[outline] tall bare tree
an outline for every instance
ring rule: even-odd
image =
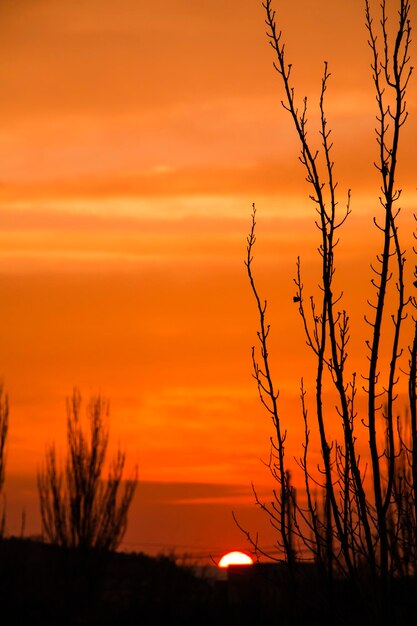
[[[100,396],[92,397],[87,406],[87,414],[89,425],[89,435],[83,431],[81,416],[81,395],[76,388],[67,400],[67,459],[64,471],[58,468],[55,446],[50,446],[46,452],[45,464],[38,472],[38,486],[43,532],[49,541],[53,544],[85,550],[95,549],[108,551],[116,549],[122,540],[127,526],[128,512],[134,495],[137,482],[137,475],[123,483],[123,473],[125,462],[125,454],[118,450],[110,465],[107,478],[103,476],[109,437],[107,423],[109,408],[107,402]]]
[[[9,407],[8,396],[4,394],[3,384],[0,384],[0,493],[2,493],[5,479],[5,469],[6,457],[5,455],[6,451],[5,449],[8,431],[9,415]],[[0,537],[4,536],[6,516],[6,508],[4,504],[0,520]]]
[[[300,143],[300,158],[310,190],[320,236],[321,279],[318,296],[305,297],[300,258],[297,263],[295,298],[308,344],[316,358],[316,374],[314,420],[308,415],[303,381],[301,385],[301,408],[305,426],[303,452],[298,462],[304,474],[304,492],[302,502],[296,498],[285,453],[286,423],[279,410],[277,387],[272,377],[269,354],[269,325],[266,318],[267,303],[260,297],[253,274],[253,257],[255,241],[255,209],[247,242],[246,266],[259,315],[259,349],[253,348],[254,374],[262,402],[272,417],[275,430],[271,460],[271,471],[279,486],[272,505],[259,504],[268,514],[277,531],[282,556],[291,565],[306,550],[330,584],[335,576],[348,579],[359,595],[367,595],[379,624],[390,623],[392,616],[392,589],[399,576],[417,576],[417,435],[416,382],[417,344],[416,301],[405,278],[405,255],[398,228],[400,190],[396,182],[400,140],[407,117],[406,94],[412,71],[409,54],[411,38],[410,0],[397,0],[397,26],[391,39],[386,0],[381,0],[379,25],[374,25],[369,2],[365,0],[365,19],[371,56],[372,75],[377,105],[376,137],[378,150],[375,164],[381,183],[379,210],[373,221],[380,234],[380,250],[372,267],[373,297],[368,301],[369,311],[365,315],[370,331],[366,344],[369,351],[367,372],[363,373],[367,403],[367,414],[358,414],[356,398],[358,392],[355,367],[348,367],[348,345],[351,331],[348,312],[342,307],[342,295],[335,292],[334,284],[336,247],[343,227],[351,211],[349,190],[344,210],[340,213],[332,150],[332,141],[325,110],[325,98],[330,77],[328,65],[324,64],[319,103],[320,124],[319,135],[321,147],[316,151],[307,132],[307,98],[297,102],[291,74],[292,65],[287,62],[282,33],[277,26],[272,0],[266,0],[264,4],[269,41],[275,56],[274,66],[283,87],[282,105],[288,113]],[[311,428],[317,429],[320,444],[321,462],[318,472],[313,471],[308,460]],[[413,327],[414,340],[410,346],[408,370],[399,360],[405,347],[402,333],[408,310],[415,314],[407,316]],[[399,379],[408,379],[408,408],[400,421],[397,395]],[[360,423],[365,424],[368,435],[368,459],[362,459],[357,449]],[[336,418],[342,428],[342,438],[335,441],[328,424]],[[325,392],[331,386],[338,397],[336,407],[326,405]],[[316,500],[317,486],[323,490],[323,505]],[[365,482],[367,465],[371,475],[370,487]],[[388,368],[382,365],[384,359],[388,360]]]

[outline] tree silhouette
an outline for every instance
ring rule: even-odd
[[[301,500],[296,494],[285,455],[286,423],[279,410],[277,388],[272,377],[269,354],[269,325],[266,316],[267,302],[260,297],[253,274],[256,216],[254,207],[251,228],[247,241],[246,267],[257,306],[260,323],[258,334],[259,348],[252,351],[254,371],[261,401],[272,418],[275,434],[272,444],[270,469],[279,486],[270,505],[257,501],[278,531],[278,545],[291,570],[301,554],[315,561],[330,594],[335,577],[348,580],[357,597],[371,608],[375,624],[393,623],[394,590],[399,579],[417,575],[417,413],[416,397],[417,345],[416,299],[412,289],[417,273],[408,286],[405,277],[405,257],[398,228],[400,190],[396,184],[397,167],[400,139],[407,118],[406,93],[412,71],[409,55],[411,36],[409,0],[398,0],[398,22],[391,40],[386,0],[381,1],[379,25],[374,25],[369,3],[365,0],[365,15],[377,109],[376,135],[378,152],[375,164],[381,181],[380,212],[373,220],[380,235],[380,250],[372,266],[372,295],[368,301],[369,311],[364,314],[370,331],[366,344],[368,351],[368,370],[362,374],[367,401],[366,414],[358,412],[356,400],[358,390],[356,368],[350,363],[347,349],[351,332],[349,315],[342,305],[342,295],[334,292],[336,245],[351,211],[349,190],[344,210],[340,213],[332,152],[332,142],[325,111],[325,98],[330,76],[327,62],[324,66],[319,103],[321,148],[316,151],[307,132],[307,97],[299,107],[292,82],[291,65],[286,59],[282,33],[277,27],[271,0],[264,3],[269,41],[275,55],[274,66],[284,91],[282,104],[288,113],[300,143],[300,160],[310,187],[320,236],[321,279],[318,296],[305,297],[300,258],[297,263],[296,292],[293,301],[297,304],[307,342],[316,359],[314,419],[307,413],[306,388],[301,380],[301,409],[305,427],[303,453],[297,461],[304,475],[304,488]],[[309,462],[311,428],[319,434],[321,462],[316,472]],[[399,381],[405,379],[408,386],[408,406],[401,420],[397,389]],[[367,459],[358,451],[360,424],[365,424],[368,437]],[[407,317],[413,339],[410,345],[404,345],[403,328]],[[331,421],[341,424],[341,437],[335,440],[328,429]],[[338,402],[328,405],[326,393],[332,387]],[[399,357],[408,349],[409,365],[405,367]],[[323,491],[322,505],[316,497],[317,487]],[[256,542],[247,534],[255,549],[259,549]]]
[[[4,393],[3,385],[0,383],[0,493],[2,492],[5,479],[5,449],[8,431],[9,408],[8,397]],[[0,537],[4,536],[6,515],[6,508],[4,504],[0,520]]]
[[[89,437],[83,430],[81,420],[81,394],[75,389],[71,397],[67,399],[67,457],[65,471],[58,469],[55,446],[47,448],[44,467],[38,471],[38,488],[43,532],[51,543],[66,547],[84,550],[94,549],[107,551],[116,549],[122,540],[126,529],[129,508],[133,498],[137,482],[136,471],[134,477],[122,483],[125,460],[125,454],[118,450],[110,465],[107,480],[103,476],[109,436],[106,424],[109,409],[108,404],[101,396],[92,397],[87,406],[87,414],[89,425]]]

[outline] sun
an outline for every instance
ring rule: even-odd
[[[244,566],[253,565],[253,559],[247,554],[243,552],[237,551],[232,551],[222,556],[218,564],[218,568],[227,568],[231,565],[242,565]]]

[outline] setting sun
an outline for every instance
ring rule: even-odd
[[[241,566],[253,565],[253,560],[250,556],[245,553],[238,551],[232,551],[222,556],[218,564],[219,568],[227,568],[231,565],[243,565]]]

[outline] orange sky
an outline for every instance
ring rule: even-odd
[[[126,541],[138,548],[145,543],[171,547],[187,545],[211,550],[246,546],[229,513],[235,508],[254,525],[249,481],[267,486],[269,478],[259,459],[268,457],[269,424],[259,404],[251,374],[250,348],[255,339],[257,321],[243,265],[252,201],[257,203],[259,228],[256,270],[274,322],[275,369],[281,390],[282,409],[291,415],[289,453],[298,451],[300,424],[297,406],[299,379],[313,363],[305,347],[300,321],[292,304],[296,255],[304,258],[307,286],[313,291],[318,279],[316,258],[317,236],[293,130],[279,104],[281,93],[266,40],[261,3],[256,0],[151,0],[88,0],[0,0],[0,370],[10,396],[11,408],[6,489],[10,532],[17,532],[22,506],[27,508],[27,533],[40,532],[34,477],[48,441],[64,444],[65,398],[76,384],[86,396],[99,391],[111,399],[111,437],[127,451],[129,467],[138,462],[141,480]],[[378,234],[366,230],[378,208],[378,180],[371,164],[376,152],[373,131],[375,113],[362,1],[300,0],[296,2],[277,1],[299,96],[310,95],[312,134],[317,117],[315,105],[324,59],[329,61],[332,77],[328,95],[328,118],[334,130],[336,168],[343,202],[351,186],[353,211],[340,251],[338,282],[345,285],[347,307],[367,299],[369,268]],[[410,115],[402,148],[400,175],[404,210],[416,207],[417,93],[414,79],[408,100]],[[358,308],[351,315],[357,334],[351,350],[363,362],[364,325]],[[411,219],[404,214],[405,239],[410,243]]]

